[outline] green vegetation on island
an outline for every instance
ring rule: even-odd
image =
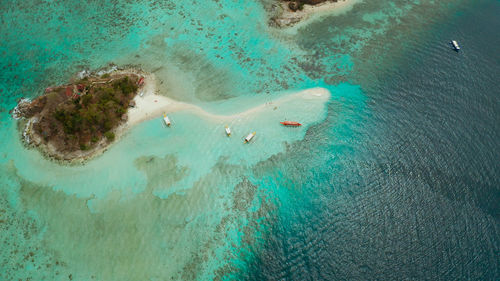
[[[20,103],[16,109],[18,116],[26,118],[28,122],[24,131],[25,139],[36,145],[42,144],[49,148],[48,154],[54,157],[67,160],[81,157],[85,152],[107,144],[115,139],[115,129],[128,118],[126,114],[128,108],[135,105],[133,99],[144,79],[137,74],[127,73],[111,73],[96,77],[87,77],[68,85],[47,88],[45,94],[29,102]]]

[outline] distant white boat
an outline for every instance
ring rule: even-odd
[[[455,50],[458,52],[460,50],[460,46],[459,46],[457,41],[455,40],[453,40],[450,42],[454,49]]]
[[[166,114],[162,115],[164,116],[163,118],[166,125],[169,126],[171,125],[171,121],[170,120]]]
[[[248,143],[256,134],[256,132],[252,132],[254,133],[249,134],[245,139],[244,143]]]
[[[230,128],[226,125],[225,127],[225,131],[227,135],[227,136],[231,136],[231,132]]]

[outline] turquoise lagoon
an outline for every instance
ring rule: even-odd
[[[297,28],[282,31],[268,26],[273,1],[63,1],[7,1],[1,3],[1,44],[0,123],[1,132],[0,161],[0,239],[2,246],[0,257],[0,279],[65,280],[179,280],[251,279],[250,266],[263,261],[263,247],[268,247],[274,230],[292,229],[336,196],[335,192],[349,186],[366,185],[359,169],[350,174],[345,167],[371,166],[363,161],[372,151],[359,148],[371,137],[360,133],[374,118],[370,101],[359,84],[375,83],[372,73],[398,64],[387,53],[402,52],[397,39],[406,36],[425,36],[418,32],[432,27],[461,8],[472,6],[471,1],[362,1],[345,13],[313,19]],[[20,97],[36,97],[48,86],[65,82],[79,71],[106,68],[111,63],[120,66],[135,66],[155,74],[159,81],[159,94],[197,105],[214,114],[231,115],[304,89],[324,86],[332,95],[326,104],[292,102],[250,118],[232,121],[233,137],[224,136],[224,123],[209,120],[187,111],[172,113],[172,128],[165,128],[159,118],[136,125],[102,155],[82,165],[63,165],[43,158],[37,150],[24,147],[16,123],[8,114]],[[300,119],[305,125],[300,128],[283,128],[277,123],[283,118]],[[346,180],[340,183],[331,179],[331,188],[310,188],[327,182],[331,173]],[[244,146],[241,138],[253,131],[258,131],[255,140]],[[273,278],[294,277],[280,271]]]

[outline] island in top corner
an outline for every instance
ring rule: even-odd
[[[83,160],[90,158],[105,149],[115,139],[115,135],[121,126],[127,119],[127,111],[129,107],[135,106],[134,98],[144,83],[144,76],[140,71],[132,70],[114,70],[109,72],[100,74],[92,73],[80,78],[69,84],[47,88],[44,94],[32,100],[21,99],[16,108],[11,111],[13,117],[19,120],[23,138],[27,144],[37,146],[50,158],[66,161]]]
[[[278,3],[273,5],[274,16],[271,17],[271,24],[280,27],[290,27],[310,17],[311,15],[322,12],[327,12],[331,11],[354,4],[355,0],[277,0]]]

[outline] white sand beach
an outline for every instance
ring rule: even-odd
[[[237,114],[229,115],[219,115],[208,112],[200,107],[195,105],[174,100],[162,95],[157,95],[156,80],[155,75],[149,74],[145,76],[144,86],[139,93],[134,99],[136,106],[128,110],[128,120],[124,125],[122,130],[131,128],[135,125],[148,120],[162,116],[165,113],[169,114],[180,111],[188,111],[205,118],[221,121],[239,118],[243,118],[249,115],[257,114],[261,111],[268,110],[272,110],[277,107],[292,100],[297,101],[298,99],[309,100],[313,99],[320,103],[324,103],[330,98],[330,92],[324,88],[314,88],[305,90],[290,94],[267,103],[262,104]]]

